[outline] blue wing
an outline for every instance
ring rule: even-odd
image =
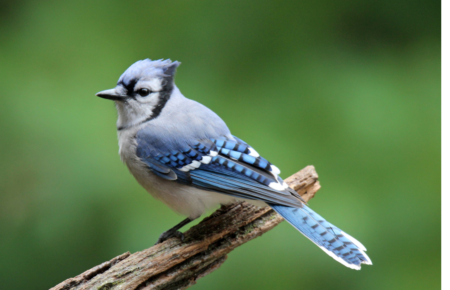
[[[163,178],[202,189],[212,191],[247,199],[261,200],[270,203],[296,207],[301,206],[300,196],[293,190],[289,188],[279,176],[279,170],[256,152],[253,148],[238,138],[233,137],[233,139],[222,136],[215,138],[207,138],[185,141],[167,142],[161,146],[152,142],[153,138],[149,136],[147,131],[140,131],[137,135],[137,155],[148,167],[154,173]]]

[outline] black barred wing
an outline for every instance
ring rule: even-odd
[[[296,193],[286,185],[282,179],[278,176],[279,172],[278,168],[259,155],[253,148],[238,138],[233,139],[227,138],[205,139],[187,143],[182,145],[158,147],[153,146],[138,134],[137,139],[138,143],[137,152],[138,157],[147,165],[152,172],[163,178],[202,189],[221,193],[247,199],[261,200],[267,203],[298,207],[302,206],[298,197],[293,197]]]

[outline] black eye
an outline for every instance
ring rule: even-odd
[[[141,96],[143,97],[149,95],[151,91],[149,89],[145,88],[142,88],[138,90],[137,93]]]

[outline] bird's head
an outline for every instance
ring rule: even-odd
[[[144,120],[155,118],[159,115],[162,109],[169,98],[174,86],[174,77],[176,70],[180,63],[176,61],[166,60],[158,60],[152,61],[148,59],[138,61],[132,65],[121,75],[115,88],[99,92],[95,96],[115,101],[119,114],[118,127],[131,126]]]

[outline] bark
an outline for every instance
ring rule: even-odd
[[[259,236],[273,228],[284,219],[269,207],[259,208],[244,202],[231,205],[223,206],[200,223],[185,232],[185,238],[183,242],[177,238],[173,238],[145,250],[131,254],[127,252],[89,270],[73,278],[68,279],[55,286],[50,290],[89,289],[105,290],[110,289],[162,289],[166,290],[179,289],[185,289],[195,284],[198,279],[207,275],[217,269],[225,262],[228,253],[237,247]],[[317,174],[313,166],[308,166],[285,180],[288,185],[299,193],[305,201],[310,200],[320,188]]]

